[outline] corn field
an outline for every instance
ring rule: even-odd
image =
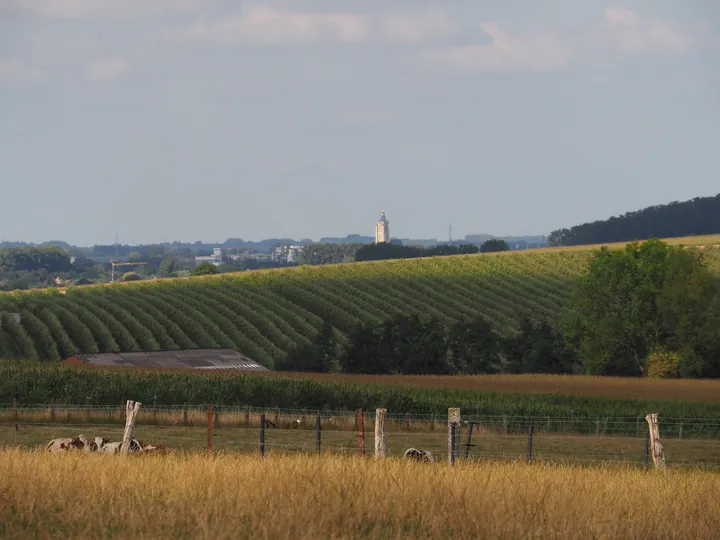
[[[359,323],[377,323],[394,314],[430,314],[449,324],[461,318],[484,318],[494,323],[502,332],[513,333],[521,316],[530,315],[555,320],[571,298],[573,280],[585,271],[592,252],[572,249],[383,261],[248,272],[227,275],[77,287],[0,294],[0,356],[57,361],[74,353],[116,352],[223,347],[237,350],[270,368],[294,346],[311,341],[325,319],[343,336]],[[720,270],[720,249],[706,249],[705,256],[712,268]]]

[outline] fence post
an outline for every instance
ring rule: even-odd
[[[265,414],[263,413],[260,417],[260,455],[264,457],[265,451]]]
[[[363,410],[362,408],[358,410],[358,440],[359,452],[362,457],[365,453],[365,439],[363,419]]]
[[[474,426],[474,425],[471,421],[468,426],[468,431],[467,438],[465,446],[466,447],[465,452],[465,459],[469,459],[469,452],[471,445],[471,439]]]
[[[209,454],[212,453],[212,431],[213,421],[212,423],[213,417],[213,406],[210,404],[208,404],[207,413],[207,449]]]
[[[91,416],[90,412],[89,401],[90,400],[89,396],[86,396],[85,399],[85,404],[86,418],[89,422]]]
[[[654,464],[656,469],[665,469],[665,459],[663,446],[660,440],[659,431],[659,427],[657,418],[658,414],[656,413],[652,413],[645,416],[649,426],[649,431],[650,445]]]
[[[648,430],[646,433],[645,440],[645,444],[643,460],[645,467],[649,466],[648,465],[649,460],[650,438],[650,434]]]
[[[141,406],[141,402],[135,402],[131,400],[127,400],[126,405],[126,421],[121,450],[121,455],[127,455],[130,449],[131,443],[132,442],[135,420]]]
[[[188,425],[188,411],[187,406],[184,406],[183,409],[183,425],[186,426]]]
[[[531,423],[528,428],[528,437],[527,458],[527,462],[531,462],[532,458],[532,454],[533,434],[533,424]]]
[[[316,435],[316,452],[319,454],[321,451],[321,419],[320,415],[316,415],[316,425],[315,429]]]
[[[503,415],[502,419],[502,423],[503,435],[507,435],[508,433],[508,420],[507,415]]]
[[[681,421],[679,425],[679,429],[678,438],[681,439],[682,439],[683,424]]]
[[[460,408],[448,408],[448,461],[450,466],[454,465],[455,458],[459,453],[459,440],[460,414]]]
[[[387,409],[376,409],[375,432],[374,440],[375,446],[375,458],[385,458],[387,453],[386,441],[385,420]]]

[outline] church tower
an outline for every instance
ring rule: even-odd
[[[376,243],[389,243],[390,241],[389,222],[386,218],[385,212],[382,210],[380,219],[376,223],[376,231],[375,238]]]

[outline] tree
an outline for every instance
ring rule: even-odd
[[[168,256],[163,259],[160,264],[158,270],[158,275],[161,277],[172,277],[178,268],[177,262],[175,258],[171,256]]]
[[[214,264],[207,262],[203,262],[195,267],[195,268],[191,274],[196,276],[203,275],[207,275],[218,274],[219,272],[218,268]]]
[[[484,253],[493,252],[498,252],[507,251],[510,249],[508,244],[505,240],[499,239],[490,239],[482,243],[480,248],[480,252]]]
[[[707,267],[699,253],[676,246],[670,246],[658,240],[652,240],[641,244],[636,243],[628,244],[624,250],[610,250],[603,248],[595,253],[589,265],[589,272],[578,280],[570,309],[564,318],[563,327],[567,341],[574,348],[587,374],[622,375],[639,375],[644,373],[648,354],[657,350],[681,353],[692,359],[697,353],[706,354],[714,348],[713,339],[706,330],[708,324],[717,325],[718,320],[712,311],[718,294],[716,280]]]
[[[381,325],[377,327],[361,325],[348,335],[347,344],[340,359],[342,372],[353,373],[382,374],[398,373],[413,374],[445,374],[451,370],[447,360],[446,328],[439,320],[432,318],[422,318],[417,315],[406,316],[402,315],[387,320]]]
[[[324,320],[321,328],[318,334],[311,343],[297,347],[288,352],[287,356],[278,360],[275,365],[275,369],[279,371],[320,372],[328,372],[333,370],[336,366],[338,351],[338,344],[333,327],[329,321]]]
[[[142,278],[138,273],[133,271],[125,272],[122,276],[122,281],[137,281],[142,280]]]
[[[536,321],[528,317],[521,319],[519,333],[507,339],[504,344],[506,357],[508,363],[507,370],[512,373],[570,373],[574,372],[575,356],[572,351],[566,347],[562,334],[546,321]]]
[[[448,347],[451,361],[456,371],[463,373],[498,373],[501,369],[502,337],[495,331],[491,323],[483,319],[458,321],[450,328],[448,338]]]

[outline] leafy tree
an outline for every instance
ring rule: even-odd
[[[317,372],[328,372],[333,370],[336,366],[338,354],[338,345],[334,330],[330,322],[325,319],[321,328],[317,336],[311,343],[292,349],[285,358],[278,360],[275,365],[275,369],[280,371]]]
[[[207,262],[203,262],[195,267],[191,275],[205,275],[218,274],[219,272],[218,268],[214,264]]]
[[[554,231],[548,237],[549,245],[564,246],[618,242],[656,238],[680,237],[697,235],[714,234],[720,231],[720,194],[713,197],[702,197],[683,202],[673,202],[666,205],[653,206],[600,221],[592,222]]]
[[[717,283],[699,254],[678,246],[672,247],[656,239],[640,244],[628,244],[624,250],[609,250],[604,248],[595,253],[589,267],[589,272],[578,280],[571,308],[565,317],[563,325],[566,337],[578,355],[586,372],[590,374],[621,375],[639,375],[645,373],[646,359],[651,351],[660,349],[670,352],[681,352],[686,349],[693,350],[692,354],[686,353],[686,359],[692,358],[696,353],[707,354],[715,348],[708,324],[711,319],[716,326],[720,320],[712,313],[717,296]]]
[[[124,273],[122,276],[122,281],[127,281],[125,282],[133,281],[137,281],[142,280],[142,277],[136,272],[131,271]]]
[[[451,372],[447,359],[446,329],[441,322],[433,318],[422,318],[417,315],[399,316],[387,320],[377,328],[365,325],[359,327],[348,336],[348,342],[340,360],[342,372],[386,374],[393,373],[418,374],[443,374]]]
[[[163,259],[160,264],[158,270],[158,275],[161,277],[172,277],[178,269],[178,265],[176,260],[173,256],[168,256]]]
[[[505,240],[499,239],[491,239],[484,241],[480,248],[480,252],[484,253],[493,252],[498,252],[507,251],[510,249],[508,244]]]
[[[448,338],[448,348],[452,363],[456,371],[464,373],[496,373],[501,370],[502,356],[502,338],[494,329],[492,324],[483,319],[458,321],[450,328]]]
[[[517,335],[508,338],[504,343],[505,353],[508,363],[508,371],[514,373],[570,373],[574,372],[575,355],[565,344],[562,334],[545,321],[535,321],[527,316],[520,321],[520,330]]]

